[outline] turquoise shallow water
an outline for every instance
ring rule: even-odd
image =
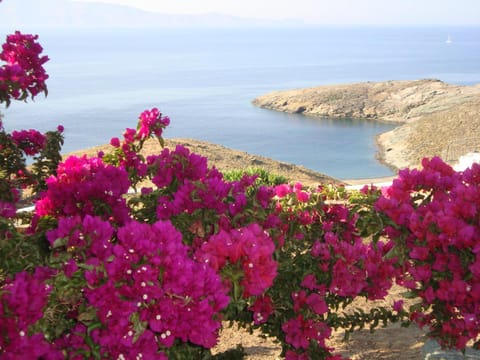
[[[251,105],[252,99],[269,91],[349,82],[434,78],[457,84],[480,83],[480,28],[365,28],[229,29],[87,30],[38,31],[40,40],[51,59],[47,66],[50,75],[48,99],[39,98],[33,103],[16,103],[6,110],[4,122],[7,128],[30,128],[51,129],[62,123],[66,129],[65,152],[108,142],[111,137],[119,135],[124,128],[135,126],[137,116],[143,109],[157,107],[171,118],[171,125],[165,133],[166,137],[185,137],[205,140],[283,161],[299,164],[338,178],[359,178],[391,175],[391,171],[376,161],[375,135],[391,129],[392,125],[369,121],[317,119],[262,110]],[[453,39],[452,45],[444,43],[448,35]]]

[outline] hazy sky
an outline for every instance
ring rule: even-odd
[[[299,18],[309,23],[330,24],[454,24],[480,24],[480,0],[102,0],[102,2],[129,5],[151,11],[180,14],[217,13],[247,17],[279,20],[280,19]],[[97,0],[78,0],[82,1],[99,1]]]

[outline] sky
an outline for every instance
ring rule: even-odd
[[[106,3],[128,5],[150,11],[175,14],[191,14],[216,13],[249,18],[255,18],[277,20],[299,19],[307,23],[318,24],[398,24],[433,25],[437,24],[460,25],[480,24],[480,0],[101,0]],[[90,2],[99,0],[77,0]]]

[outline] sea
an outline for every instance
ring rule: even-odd
[[[164,134],[166,138],[193,138],[299,165],[342,179],[358,179],[393,175],[392,170],[377,160],[376,135],[391,130],[396,125],[379,122],[351,119],[312,118],[297,114],[288,114],[257,108],[250,103],[255,97],[273,91],[327,85],[370,81],[407,80],[431,78],[455,84],[470,85],[480,83],[480,27],[363,27],[160,28],[156,29],[38,29],[39,40],[50,60],[45,66],[49,74],[47,97],[41,96],[27,103],[15,102],[7,109],[0,108],[6,130],[36,128],[42,130],[55,129],[58,124],[64,125],[66,139],[63,151],[68,152],[110,142],[110,138],[120,136],[126,127],[135,127],[138,116],[143,110],[156,107],[172,121]]]

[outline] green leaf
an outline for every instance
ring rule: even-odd
[[[93,330],[98,329],[102,327],[102,324],[98,321],[96,322],[95,322],[91,324],[87,327],[87,333],[90,334]]]
[[[418,296],[415,292],[411,291],[406,291],[401,294],[402,297],[406,299],[414,299],[418,298]]]
[[[129,320],[133,323],[134,334],[133,343],[135,343],[144,332],[147,328],[148,322],[144,321],[142,322],[140,319],[140,315],[137,313],[133,313]]]
[[[54,241],[53,245],[53,249],[56,249],[60,247],[65,247],[67,245],[68,241],[68,239],[66,238],[58,238]]]
[[[418,304],[414,304],[409,307],[409,311],[412,312],[420,312],[424,310],[425,306],[421,303],[416,303]]]

